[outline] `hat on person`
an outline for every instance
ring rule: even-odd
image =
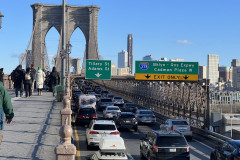
[[[43,69],[39,66],[38,69],[39,70]]]

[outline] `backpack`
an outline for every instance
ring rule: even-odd
[[[26,73],[25,76],[25,80],[31,80],[31,78],[30,73]]]

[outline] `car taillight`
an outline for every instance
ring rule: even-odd
[[[90,131],[89,134],[100,134],[98,132],[94,131]]]
[[[97,118],[97,115],[92,115],[91,117],[93,118]]]
[[[234,159],[240,159],[240,156],[235,156]]]
[[[173,126],[171,126],[171,131],[173,131]]]
[[[190,131],[192,131],[192,127],[190,125]]]
[[[158,146],[153,146],[155,152],[158,152]]]
[[[189,152],[190,151],[190,147],[188,145],[187,147],[187,152]]]
[[[80,105],[78,105],[78,108],[80,108]]]
[[[84,118],[84,115],[77,115],[78,118]]]
[[[144,116],[139,116],[139,118],[142,118]]]
[[[112,112],[107,112],[105,113],[110,114]]]
[[[109,134],[117,135],[120,133],[117,131],[114,132],[112,132]]]

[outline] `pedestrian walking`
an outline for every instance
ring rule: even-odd
[[[52,72],[50,74],[50,84],[53,95],[54,97],[55,93],[55,86],[59,84],[60,82],[60,76],[58,72],[56,71],[56,67],[53,67]]]
[[[4,76],[3,68],[0,68],[0,81],[3,82]],[[3,84],[4,86],[4,83]]]
[[[31,96],[32,94],[32,87],[33,77],[31,73],[31,68],[27,68],[26,71],[25,75],[24,76],[24,84],[25,94],[26,98]]]
[[[22,98],[23,92],[23,87],[24,73],[22,69],[22,65],[20,65],[12,72],[13,82],[14,80],[14,85],[16,97],[18,97],[18,93],[20,90],[20,95]]]
[[[44,83],[45,78],[45,74],[42,70],[41,67],[38,67],[38,71],[37,71],[36,75],[35,79],[36,77],[36,86],[38,91],[38,95],[42,95],[42,91]]]
[[[8,93],[6,89],[3,85],[3,83],[4,82],[0,81],[0,145],[2,141],[2,139],[3,121],[3,116],[4,118],[3,114],[5,113],[5,117],[6,117],[7,124],[10,124],[11,123],[14,116],[11,100],[11,98]]]
[[[35,81],[36,71],[33,64],[31,64],[31,74],[33,78],[32,85],[32,93],[33,93],[36,86],[35,82],[37,81]]]

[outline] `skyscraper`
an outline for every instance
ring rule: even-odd
[[[123,52],[119,52],[118,55],[118,68],[127,68],[128,66],[128,52],[124,50],[121,51]]]
[[[219,74],[218,68],[219,64],[219,55],[210,55],[209,53],[207,60],[208,60],[207,63],[208,61],[207,70],[207,78],[210,79],[210,84],[216,85],[217,82],[218,84]]]
[[[127,48],[128,56],[128,66],[126,67],[129,67],[129,73],[132,74],[133,72],[133,48],[132,50],[133,45],[133,41],[132,34],[128,34]]]
[[[239,62],[238,59],[232,59],[231,66],[234,67],[238,67],[239,66]]]

